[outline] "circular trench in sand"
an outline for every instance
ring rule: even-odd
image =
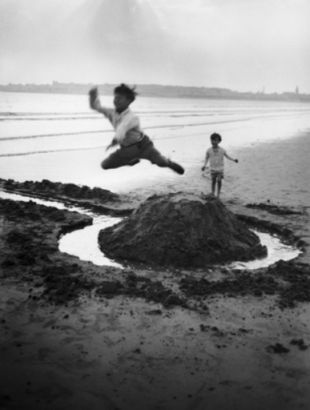
[[[0,198],[9,199],[17,201],[32,201],[41,205],[50,206],[71,211],[75,211],[93,217],[93,224],[84,228],[76,230],[61,237],[59,241],[59,251],[75,256],[84,261],[88,261],[100,266],[111,266],[123,268],[121,264],[105,256],[98,246],[98,235],[101,230],[114,225],[119,222],[122,218],[103,215],[98,215],[86,209],[72,206],[67,206],[61,202],[46,200],[9,193],[1,191]],[[280,260],[286,261],[294,259],[302,252],[298,248],[285,244],[277,237],[266,233],[254,231],[260,240],[261,244],[267,247],[267,256],[262,258],[246,262],[237,261],[223,266],[235,269],[253,270],[267,267]]]

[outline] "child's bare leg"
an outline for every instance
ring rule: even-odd
[[[222,183],[222,179],[223,178],[219,177],[217,179],[217,197],[219,197],[221,192]]]
[[[212,195],[215,195],[215,190],[216,186],[217,178],[213,176],[212,178],[211,185],[211,189]]]

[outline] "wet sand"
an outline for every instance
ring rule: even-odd
[[[64,211],[54,211],[32,204],[17,205],[1,199],[1,268],[0,337],[1,375],[0,408],[7,409],[155,409],[283,409],[292,410],[309,407],[310,343],[309,313],[310,289],[309,264],[310,229],[306,186],[303,194],[297,182],[293,187],[296,198],[289,197],[279,181],[282,173],[269,171],[275,177],[266,186],[261,179],[264,195],[251,196],[252,184],[241,186],[255,171],[242,174],[238,182],[230,167],[222,200],[236,214],[250,225],[278,235],[285,241],[299,246],[304,251],[295,261],[280,262],[270,267],[251,272],[226,269],[209,269],[189,271],[179,269],[159,270],[130,266],[123,270],[111,267],[98,267],[58,251],[57,240],[61,233],[90,222],[90,218]],[[143,196],[149,194],[145,191],[130,202],[128,196],[103,201],[103,207],[129,212]],[[27,189],[35,196],[44,195],[31,184]],[[266,158],[267,150],[256,150],[256,158]],[[23,187],[11,183],[11,191],[20,192]],[[74,203],[86,200],[70,196],[66,199]],[[49,197],[56,196],[54,187],[44,193]],[[237,195],[233,198],[228,194],[232,188]],[[279,149],[269,152],[272,159]],[[282,154],[286,153],[288,147],[282,145]],[[178,188],[187,182],[182,179]],[[241,191],[247,199],[243,202]],[[0,183],[5,188],[6,180]]]

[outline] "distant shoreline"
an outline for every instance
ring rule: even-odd
[[[298,92],[269,93],[259,92],[239,92],[224,88],[216,88],[181,86],[177,86],[150,84],[139,84],[137,88],[139,95],[146,97],[175,98],[219,99],[266,101],[304,102],[310,102],[310,94],[302,94]],[[0,85],[0,91],[7,92],[47,93],[58,94],[86,94],[90,88],[95,84],[88,84],[66,83],[53,82],[52,84],[14,84]],[[99,84],[98,87],[101,95],[112,95],[115,84]]]

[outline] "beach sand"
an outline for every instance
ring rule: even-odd
[[[232,211],[251,223],[278,235],[284,240],[299,245],[304,252],[293,262],[280,262],[272,267],[244,273],[227,269],[210,269],[195,271],[142,269],[129,267],[122,271],[116,268],[99,267],[58,252],[56,244],[60,231],[89,221],[69,216],[49,216],[35,204],[30,212],[25,204],[13,217],[11,204],[1,214],[1,248],[0,349],[1,374],[0,409],[7,409],[148,409],[217,409],[222,410],[241,409],[307,409],[310,404],[309,378],[310,374],[310,336],[309,319],[310,309],[309,248],[310,242],[308,172],[310,137],[305,134],[297,138],[240,150],[233,155],[240,159],[239,168],[227,163],[222,200]],[[162,183],[134,194],[132,205],[155,192],[190,190],[209,193],[209,180],[201,178],[197,168],[191,168],[187,175],[171,185]],[[26,227],[33,246],[26,255],[21,251],[24,242],[9,233],[17,229],[25,232]],[[217,291],[201,293],[202,286],[208,287],[207,279],[222,284]],[[6,243],[10,236],[11,249]],[[32,261],[31,255],[39,255]]]

